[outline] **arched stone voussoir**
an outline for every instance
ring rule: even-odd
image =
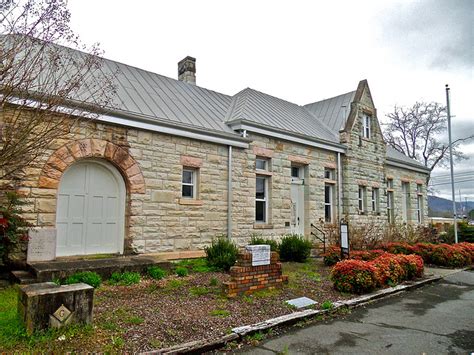
[[[115,144],[105,140],[97,139],[82,139],[69,142],[54,152],[43,167],[38,183],[40,188],[58,188],[61,177],[65,170],[76,161],[86,158],[102,158],[110,162],[120,170],[131,193],[145,193],[145,181],[139,165],[126,149],[124,149]]]

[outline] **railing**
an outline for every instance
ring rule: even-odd
[[[326,251],[326,234],[323,229],[320,228],[312,223],[311,224],[311,235],[323,243],[323,253],[327,252]],[[319,235],[318,236],[318,231],[321,234]]]

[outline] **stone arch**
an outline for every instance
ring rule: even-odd
[[[86,158],[102,158],[110,162],[117,167],[125,179],[128,191],[131,193],[145,193],[145,180],[138,164],[128,151],[115,144],[105,140],[97,139],[82,139],[69,142],[57,150],[52,154],[43,168],[39,180],[39,188],[50,188],[57,189],[62,175],[66,169],[76,161]]]

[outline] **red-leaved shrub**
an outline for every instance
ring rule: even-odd
[[[331,274],[331,278],[336,289],[342,292],[355,293],[359,294],[369,292],[377,287],[377,268],[370,262],[350,259],[338,262],[334,267]]]
[[[340,248],[336,246],[333,246],[329,247],[328,251],[323,254],[322,253],[324,263],[325,265],[330,266],[334,265],[342,259],[340,257],[341,253]]]
[[[435,265],[451,267],[462,267],[471,264],[471,254],[461,247],[454,245],[444,244],[434,245],[432,252],[430,256],[431,262],[435,264]]]
[[[424,263],[422,258],[418,255],[413,254],[407,255],[400,254],[395,256],[396,258],[405,271],[405,279],[410,280],[422,276],[424,269]]]
[[[372,263],[377,269],[377,280],[379,285],[382,286],[387,284],[391,286],[397,284],[403,280],[406,276],[406,272],[400,263],[396,255],[387,253],[373,260]]]
[[[406,255],[414,253],[413,246],[405,242],[393,242],[389,243],[386,243],[381,245],[381,249],[393,254],[406,254]]]

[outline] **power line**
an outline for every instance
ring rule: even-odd
[[[455,184],[466,182],[470,182],[473,181],[474,183],[474,179],[469,179],[467,180],[463,180],[455,181]],[[430,184],[430,186],[434,186],[443,185],[451,184],[451,182],[446,182],[442,183],[438,183]]]

